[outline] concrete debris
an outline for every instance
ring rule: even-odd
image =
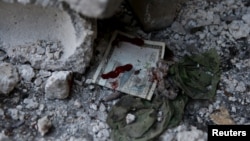
[[[35,79],[34,83],[37,87],[41,85],[43,81],[43,80],[39,77]]]
[[[57,72],[53,72],[51,78],[50,76],[46,82],[45,87],[45,94],[47,98],[52,99],[64,99],[68,97],[70,93],[71,83],[72,79],[72,75],[71,72],[67,71],[61,71]]]
[[[41,78],[46,78],[50,77],[52,73],[49,71],[43,70],[39,70],[39,76],[43,77]]]
[[[183,26],[182,27],[182,23],[181,25],[180,23],[175,21],[175,22],[172,23],[171,27],[173,31],[178,33],[181,34],[185,34],[186,32]]]
[[[0,79],[1,77],[0,82],[0,94],[4,94],[6,95],[10,93],[15,87],[18,84],[19,80],[19,75],[17,71],[16,67],[9,63],[4,63],[0,62]]]
[[[0,135],[0,141],[12,141],[9,137],[4,134],[4,132],[1,132]]]
[[[74,105],[75,107],[79,108],[83,107],[82,106],[79,100],[75,100]]]
[[[191,131],[184,131],[177,133],[177,141],[191,140],[194,141],[198,140],[199,141],[206,141],[207,134],[200,130],[195,127],[191,128]]]
[[[167,129],[154,140],[165,141],[177,141],[186,140],[207,141],[207,125],[212,123],[217,124],[224,124],[249,125],[250,121],[249,115],[250,95],[249,89],[250,83],[250,62],[249,55],[250,51],[249,20],[249,1],[245,0],[195,0],[187,1],[176,16],[171,25],[161,30],[147,33],[140,27],[128,2],[122,3],[115,16],[105,20],[98,20],[98,35],[96,24],[72,7],[77,6],[81,8],[81,4],[89,0],[73,0],[60,3],[64,0],[0,0],[0,91],[4,90],[2,86],[10,87],[5,94],[0,92],[0,141],[27,141],[31,140],[42,141],[52,140],[57,141],[112,141],[112,130],[106,122],[108,115],[118,101],[128,95],[124,93],[93,84],[92,77],[98,65],[102,60],[104,54],[108,47],[112,31],[121,30],[126,33],[142,39],[161,41],[174,53],[174,60],[179,61],[186,55],[195,54],[200,54],[214,47],[220,58],[221,65],[220,70],[222,71],[215,98],[208,101],[193,100],[187,103],[182,119],[177,115],[171,119],[181,121],[179,126]],[[53,96],[53,100],[48,100],[51,93],[46,93],[45,86],[54,74],[61,71],[73,72],[72,83],[70,94],[65,92],[68,87],[54,85],[51,89],[60,91],[60,98],[69,97],[63,100],[59,100]],[[173,88],[172,81],[168,80],[163,81],[157,84],[158,93],[154,93],[168,99],[177,99],[173,96],[180,92]],[[163,109],[154,111],[155,117],[153,123],[159,123],[164,122],[166,115]],[[127,125],[131,126],[141,120],[136,111],[141,108],[133,108],[125,114],[121,125],[126,125],[126,115],[130,113],[136,116],[135,122]],[[103,8],[107,7],[107,0],[91,0],[92,3],[103,3]],[[60,82],[64,85],[69,84],[63,74],[64,79]],[[95,11],[97,15],[102,13],[100,9]],[[143,119],[151,118],[148,113]],[[165,50],[165,59],[169,56]],[[85,74],[83,69],[89,66]],[[115,10],[115,3],[110,10]],[[91,65],[87,64],[92,57]],[[128,101],[127,106],[134,104]],[[95,45],[92,41],[97,37]],[[62,90],[67,94],[62,95]],[[88,10],[84,8],[78,10]],[[134,73],[139,73],[136,69]],[[151,16],[146,18],[155,18]],[[139,76],[140,74],[130,76]],[[58,83],[53,81],[49,82]]]
[[[4,116],[4,112],[3,109],[0,108],[0,116]]]
[[[8,56],[12,59],[12,62],[19,63],[25,63],[29,62],[35,69],[56,70],[70,70],[75,72],[84,73],[85,70],[92,56],[92,44],[95,37],[95,29],[93,28],[94,22],[83,18],[78,14],[71,10],[66,8],[62,10],[50,7],[44,8],[38,6],[30,5],[13,4],[5,3],[0,1],[0,18],[4,19],[4,17],[12,17],[0,21],[1,29],[0,35],[1,49],[6,52]]]
[[[91,105],[90,103],[90,108],[96,111],[98,109],[97,105],[92,103]]]
[[[246,24],[245,25],[242,21],[238,21],[236,20],[232,22],[229,26],[229,30],[232,35],[235,39],[239,39],[245,37],[247,37],[249,35],[250,31],[250,26]]]
[[[29,65],[21,65],[17,66],[19,74],[20,74],[21,78],[28,82],[31,82],[32,78],[34,78],[35,74],[33,68]]]
[[[13,120],[19,120],[23,121],[24,119],[24,112],[15,108],[10,108],[9,110],[8,108],[8,113]]]
[[[26,99],[28,98],[24,99],[24,103],[26,104],[25,108],[30,109],[37,109],[39,107],[39,103],[35,101],[32,99]]]
[[[1,50],[0,51],[0,61],[3,61],[7,56],[5,52]]]
[[[159,141],[168,141],[172,140],[181,141],[187,140],[198,141],[207,141],[207,133],[201,130],[200,130],[193,126],[188,127],[190,126],[183,124],[180,125],[174,128],[168,130],[160,136]]]
[[[250,25],[250,14],[248,14],[250,13],[246,14],[242,16],[242,20],[247,24],[248,24],[249,27]]]
[[[37,126],[38,130],[41,134],[43,136],[47,133],[52,126],[52,122],[49,120],[48,116],[46,116],[44,117],[39,119],[37,123]]]
[[[110,131],[106,128],[109,126],[105,123],[101,121],[96,121],[98,122],[92,123],[89,125],[92,127],[92,131],[94,134],[94,140],[98,141],[99,140],[103,141],[107,140],[107,137],[108,139],[110,135]]]

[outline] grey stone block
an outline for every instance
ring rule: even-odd
[[[150,32],[148,31],[158,30],[171,25],[178,12],[178,8],[180,3],[186,1],[184,0],[128,0],[130,5],[131,5],[133,11],[137,17],[140,22],[142,26],[145,31]]]

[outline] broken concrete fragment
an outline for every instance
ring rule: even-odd
[[[145,31],[149,31],[158,30],[166,27],[172,24],[173,21],[176,16],[178,9],[178,4],[179,6],[180,2],[184,2],[186,0],[152,0],[148,1],[142,0],[129,0],[129,2],[136,16],[137,16]]]
[[[39,103],[35,101],[32,99],[30,99],[26,98],[25,100],[24,98],[24,102],[23,100],[24,104],[26,104],[25,108],[30,109],[37,109],[39,107]]]
[[[1,32],[0,33],[0,48],[11,58],[13,62],[24,63],[29,62],[33,68],[37,69],[52,70],[52,71],[59,70],[67,70],[82,73],[84,73],[85,69],[89,62],[92,56],[92,44],[95,37],[93,26],[94,22],[83,18],[78,14],[68,8],[61,7],[61,9],[49,7],[44,8],[40,6],[28,5],[25,6],[21,4],[13,3],[14,4],[0,2],[0,19],[6,19],[0,21]]]
[[[45,94],[47,98],[52,99],[64,99],[68,97],[70,92],[71,83],[72,79],[72,73],[68,71],[62,71],[58,72],[53,72],[51,78],[50,76],[46,82],[45,87]]]
[[[4,134],[4,131],[3,131],[1,132],[0,133],[0,141],[12,141],[9,137]]]
[[[26,81],[30,82],[35,75],[33,68],[29,65],[21,65],[17,67],[18,69],[18,71],[21,77]]]
[[[243,22],[243,21],[236,20],[234,21],[228,26],[229,30],[229,31],[231,34],[235,39],[239,39],[244,37],[248,37],[249,33],[250,33],[250,29],[248,25]]]
[[[12,64],[8,63],[1,63],[0,61],[0,94],[7,94],[11,92],[17,84],[19,81],[19,77],[16,67],[15,68]]]
[[[242,18],[243,21],[250,26],[250,13],[243,15]]]
[[[52,125],[51,121],[47,118],[49,117],[47,116],[44,117],[38,120],[37,124],[38,130],[41,134],[43,136],[48,132]]]

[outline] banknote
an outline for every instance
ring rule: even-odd
[[[144,40],[122,32],[116,31],[113,35],[110,41],[102,60],[99,65],[94,75],[93,74],[92,82],[105,87],[128,94],[142,98],[150,100],[152,97],[155,89],[157,85],[157,81],[150,79],[149,74],[149,70],[154,67],[155,67],[158,60],[163,58],[165,49],[165,43],[156,41]]]

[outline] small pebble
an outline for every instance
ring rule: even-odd
[[[136,118],[135,115],[129,113],[128,115],[127,113],[126,119],[126,123],[129,124],[135,121]]]
[[[37,124],[38,130],[41,134],[43,136],[47,133],[52,126],[52,124],[50,120],[49,121],[48,116],[46,116],[44,117],[40,119],[39,119]]]

